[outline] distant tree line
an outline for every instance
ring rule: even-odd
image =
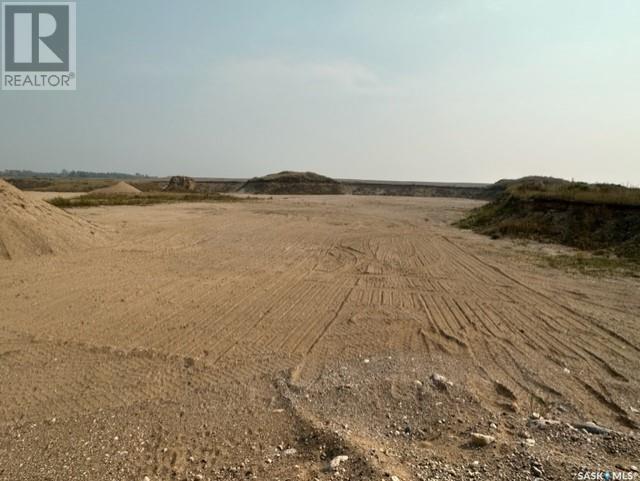
[[[60,172],[36,172],[28,170],[13,170],[5,169],[4,171],[0,171],[0,177],[21,178],[89,178],[98,179],[102,178],[115,179],[151,178],[151,176],[139,173],[131,174],[116,172],[93,172],[73,170],[69,171],[63,168]]]

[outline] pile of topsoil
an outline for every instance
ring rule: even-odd
[[[285,171],[278,173],[269,175],[248,180],[239,190],[239,192],[254,194],[277,195],[308,195],[313,194],[317,195],[338,194],[344,194],[343,186],[336,180],[311,172],[299,172]]]

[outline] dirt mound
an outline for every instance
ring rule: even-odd
[[[142,191],[125,182],[121,181],[111,186],[94,190],[89,193],[89,195],[94,194],[137,194],[142,193]]]
[[[172,176],[168,184],[163,190],[171,192],[193,192],[197,189],[197,184],[194,179],[189,177],[183,176]]]
[[[510,190],[527,189],[541,189],[550,188],[558,186],[564,186],[571,183],[569,181],[559,178],[540,176],[526,176],[518,179],[502,179],[487,187],[484,193],[484,198],[492,200],[496,199]]]
[[[557,185],[565,185],[570,183],[570,181],[560,178],[545,176],[535,176],[527,176],[516,179],[502,179],[496,182],[495,185],[501,185],[507,187],[518,185],[522,185],[530,187],[536,186],[539,187],[545,187]]]
[[[275,195],[283,195],[338,194],[344,194],[343,186],[337,181],[328,177],[311,172],[302,172],[284,171],[279,173],[251,179],[242,186],[239,191],[245,193]]]
[[[512,182],[500,181],[493,186],[506,186],[495,200],[472,211],[458,225],[493,237],[510,236],[564,244],[579,249],[611,254],[640,262],[640,189],[608,184],[591,184],[544,177],[529,177]]]
[[[89,223],[53,206],[42,200],[32,200],[21,191],[0,179],[0,259],[15,259],[62,252],[67,252],[93,244],[97,238],[96,228]]]

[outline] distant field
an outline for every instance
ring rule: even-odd
[[[331,189],[323,189],[299,187],[292,190],[291,186],[296,184],[280,182],[282,188],[267,189],[271,195],[290,195],[310,193],[338,193],[354,195],[368,195],[414,197],[450,197],[493,200],[507,193],[524,200],[546,200],[588,204],[640,206],[640,189],[627,188],[622,186],[606,184],[589,184],[542,177],[529,177],[517,180],[506,180],[491,184],[473,183],[388,181],[345,179],[336,180]],[[115,178],[96,178],[58,177],[54,178],[34,177],[32,178],[11,178],[7,180],[21,190],[48,192],[73,192],[84,193],[110,186],[123,179]],[[195,178],[197,194],[233,193],[247,189],[247,185],[257,180],[213,178]],[[144,192],[161,192],[168,184],[169,178],[140,178],[126,179],[129,184]]]
[[[304,194],[306,189],[312,192],[331,194],[340,193],[354,195],[374,195],[416,197],[451,197],[481,199],[486,199],[489,194],[487,190],[488,184],[393,181],[359,180],[350,179],[339,179],[337,184],[323,190],[302,188],[292,189],[290,184],[281,189],[273,188],[267,189],[273,195],[285,195]],[[116,178],[51,178],[35,177],[33,178],[11,178],[7,180],[20,189],[27,191],[66,192],[76,192],[85,193],[97,189],[108,187],[122,179]],[[240,191],[247,183],[249,179],[195,178],[198,193],[230,193]],[[142,178],[136,179],[124,179],[129,184],[144,192],[161,192],[169,182],[169,178]]]
[[[146,205],[163,204],[185,202],[235,202],[243,200],[239,198],[215,193],[179,193],[157,192],[158,193],[128,194],[119,194],[85,195],[73,197],[61,196],[46,200],[51,204],[57,207],[64,208],[75,208],[105,206]]]
[[[5,179],[10,183],[21,190],[26,191],[59,192],[89,192],[93,190],[108,187],[122,179],[96,178],[44,178],[38,177],[36,178],[11,178]],[[154,185],[152,180],[127,180],[133,185]]]

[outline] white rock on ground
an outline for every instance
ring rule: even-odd
[[[495,442],[495,436],[486,435],[479,433],[471,433],[471,441],[473,445],[480,447],[487,446]]]
[[[335,457],[330,461],[329,466],[332,470],[336,470],[342,462],[344,462],[348,460],[348,456],[344,455],[339,455]]]
[[[448,387],[452,385],[452,383],[445,377],[439,374],[435,373],[431,375],[430,379],[432,384],[436,387],[440,389],[446,390]]]

